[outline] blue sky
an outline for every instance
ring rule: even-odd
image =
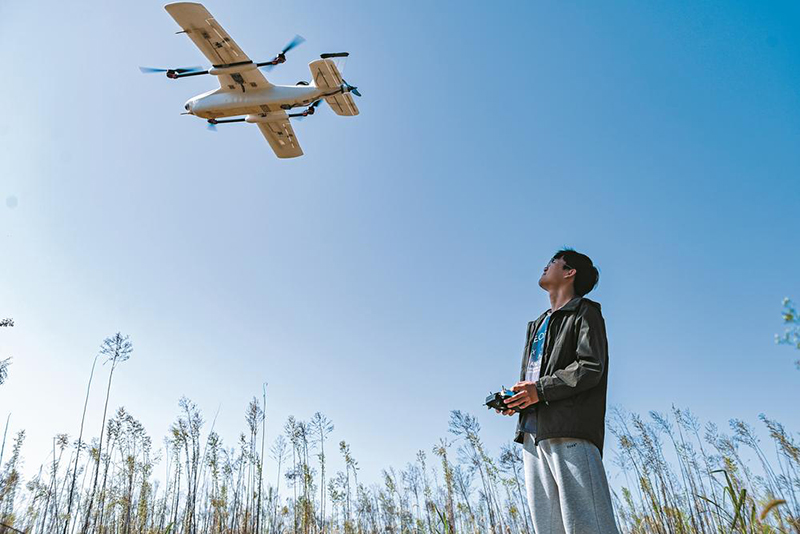
[[[754,422],[761,411],[798,430],[796,353],[773,344],[783,296],[800,297],[797,209],[800,201],[800,7],[795,3],[691,2],[457,2],[209,2],[205,5],[250,57],[268,61],[297,32],[308,40],[267,76],[286,85],[309,79],[307,64],[321,52],[350,51],[344,77],[362,92],[358,118],[336,117],[328,108],[294,127],[306,156],[290,161],[277,160],[254,125],[229,125],[208,133],[202,120],[179,115],[186,100],[216,85],[206,76],[177,81],[140,74],[136,66],[205,65],[203,58],[157,2],[0,3],[4,76],[0,130],[0,317],[15,317],[16,327],[0,333],[0,357],[14,356],[9,379],[0,389],[0,415],[11,413],[11,430],[27,429],[26,459],[31,470],[46,458],[55,432],[76,435],[91,361],[102,339],[118,330],[131,336],[136,352],[116,373],[110,406],[125,406],[160,444],[184,394],[199,404],[230,446],[244,427],[245,404],[269,381],[268,433],[273,439],[290,413],[304,420],[320,410],[337,425],[332,439],[349,441],[366,480],[377,480],[380,468],[403,465],[445,436],[450,409],[476,412],[492,451],[512,437],[514,423],[480,407],[487,392],[515,382],[526,323],[550,305],[535,281],[552,253],[566,244],[590,255],[601,268],[600,286],[591,296],[603,304],[610,344],[609,404],[640,412],[682,406],[722,425],[733,416]],[[98,372],[90,401],[89,432],[98,432],[107,366]]]

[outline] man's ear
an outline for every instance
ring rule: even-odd
[[[574,278],[577,272],[577,270],[573,268],[566,271],[565,270],[564,277],[565,279]]]

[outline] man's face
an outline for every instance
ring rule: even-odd
[[[544,267],[543,272],[539,280],[539,286],[546,290],[559,287],[559,286],[571,283],[567,277],[567,276],[573,269],[567,265],[563,258],[553,259]]]

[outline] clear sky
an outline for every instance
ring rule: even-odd
[[[337,117],[323,104],[318,114],[294,126],[306,156],[279,161],[253,125],[227,125],[209,133],[201,119],[179,115],[186,100],[217,85],[206,75],[177,81],[139,74],[138,66],[193,66],[207,63],[158,2],[28,2],[4,0],[0,4],[0,44],[3,72],[0,88],[0,317],[14,317],[17,326],[0,332],[0,357],[14,356],[8,380],[0,389],[0,416],[11,414],[11,432],[26,428],[25,459],[30,470],[46,459],[56,432],[76,437],[91,362],[103,338],[119,331],[132,337],[134,356],[118,368],[109,404],[128,408],[160,445],[184,395],[197,402],[230,446],[245,428],[245,404],[269,381],[268,439],[274,438],[290,413],[303,420],[320,410],[337,425],[332,439],[349,441],[365,480],[377,480],[380,467],[401,466],[445,436],[450,409],[477,413],[492,452],[513,436],[514,422],[481,407],[487,392],[516,381],[526,322],[550,306],[536,282],[548,258],[564,244],[589,254],[601,269],[600,287],[589,296],[603,303],[610,343],[609,403],[634,411],[667,410],[673,402],[723,426],[733,416],[755,423],[761,411],[799,430],[797,353],[774,344],[783,296],[800,298],[798,213],[800,186],[800,8],[796,2],[310,2],[207,2],[208,9],[252,59],[268,60],[297,33],[308,40],[267,76],[276,84],[310,79],[307,64],[323,52],[350,51],[344,77],[362,92],[359,117]],[[108,365],[95,375],[86,432],[98,435]]]

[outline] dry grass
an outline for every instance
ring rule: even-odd
[[[525,496],[520,446],[507,444],[496,458],[485,449],[476,417],[460,411],[452,411],[448,438],[419,453],[402,469],[388,467],[381,472],[382,484],[366,485],[358,480],[361,469],[349,444],[340,440],[337,447],[345,468],[331,475],[326,468],[333,423],[317,412],[309,422],[288,417],[282,433],[269,445],[265,442],[266,390],[260,400],[254,397],[245,410],[246,429],[232,446],[226,446],[192,401],[181,398],[177,415],[161,448],[156,448],[143,426],[123,407],[104,420],[96,439],[83,439],[83,420],[77,440],[60,433],[53,438],[52,454],[29,481],[20,476],[25,431],[15,434],[6,448],[5,432],[0,450],[0,532],[76,534],[197,533],[319,534],[436,533],[504,534],[532,532]],[[614,410],[608,423],[612,439],[607,447],[626,482],[612,490],[619,525],[625,533],[800,533],[800,444],[780,423],[761,415],[767,447],[749,424],[733,419],[726,434],[713,424],[702,426],[688,410],[673,408],[669,415],[652,412],[646,417]],[[101,353],[112,364],[105,396],[107,404],[114,369],[133,353],[127,337],[116,334],[103,342]],[[266,453],[275,461],[276,471],[268,474],[262,469]]]
[[[234,447],[225,447],[220,436],[207,426],[197,407],[187,399],[180,399],[179,412],[160,450],[154,451],[152,441],[140,423],[122,407],[106,421],[102,451],[98,439],[81,444],[83,460],[76,464],[77,444],[61,433],[54,438],[52,455],[33,478],[23,482],[18,471],[25,433],[15,435],[0,478],[0,521],[9,532],[42,533],[273,533],[292,532],[315,533],[530,533],[519,447],[508,444],[496,459],[487,453],[480,438],[480,427],[475,418],[458,410],[451,413],[450,436],[426,451],[421,449],[413,462],[398,470],[390,467],[382,471],[383,484],[367,486],[357,480],[361,469],[346,441],[337,444],[346,468],[323,480],[326,460],[323,450],[334,425],[319,413],[308,423],[291,418],[269,448],[279,470],[269,476],[262,472],[264,405],[254,398],[245,411],[247,426]],[[753,428],[739,420],[730,421],[731,434],[723,434],[711,423],[702,428],[689,412],[676,409],[668,416],[652,412],[647,419],[617,411],[611,416],[610,429],[617,442],[615,461],[629,483],[612,489],[619,523],[625,533],[800,532],[800,447],[779,423],[762,416],[772,453],[765,453]],[[68,516],[68,493],[73,477],[78,483]],[[165,475],[161,481],[152,475],[158,466]],[[754,459],[754,467],[744,460],[745,454]]]

